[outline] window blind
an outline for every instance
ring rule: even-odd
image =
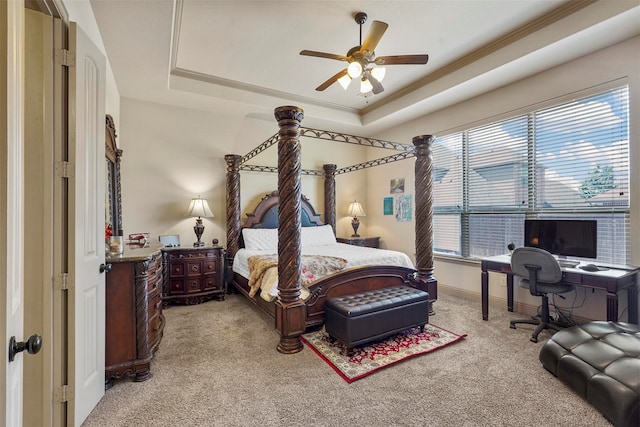
[[[506,253],[508,244],[523,245],[524,218],[573,219],[594,219],[598,221],[598,261],[628,265],[630,258],[628,86],[598,94],[435,139],[433,150],[434,166],[434,233],[435,251],[469,257],[482,257]]]

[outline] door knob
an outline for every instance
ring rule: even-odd
[[[42,337],[36,334],[30,336],[26,342],[16,342],[15,336],[11,336],[9,344],[9,362],[14,361],[16,354],[21,352],[25,350],[30,354],[35,354],[39,352],[42,346]]]
[[[100,273],[109,272],[112,270],[112,264],[101,264],[99,268]]]

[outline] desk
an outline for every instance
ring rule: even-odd
[[[612,268],[608,270],[593,272],[589,272],[576,268],[563,268],[563,282],[583,287],[598,289],[603,289],[607,291],[607,321],[618,321],[618,299],[617,292],[626,289],[628,298],[628,315],[629,323],[638,324],[638,289],[636,284],[640,268],[629,267],[625,268]],[[507,274],[507,310],[513,312],[513,274],[510,267],[510,255],[499,255],[481,260],[481,274],[482,314],[483,320],[488,320],[489,294],[489,288],[488,271]]]

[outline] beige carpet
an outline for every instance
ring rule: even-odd
[[[431,322],[445,329],[468,334],[462,341],[406,363],[401,363],[349,385],[307,347],[295,355],[282,355],[276,351],[278,336],[272,320],[240,295],[229,295],[224,302],[213,301],[194,306],[173,306],[165,310],[166,326],[164,338],[152,364],[152,378],[145,382],[137,383],[125,380],[115,384],[87,419],[83,426],[337,426],[341,425],[398,426],[611,426],[598,412],[544,369],[538,359],[539,350],[550,333],[544,331],[538,344],[529,342],[531,328],[509,329],[508,320],[522,316],[493,308],[488,322],[482,321],[480,304],[441,294],[435,306],[437,314],[430,318]]]

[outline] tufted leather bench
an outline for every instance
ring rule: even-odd
[[[422,331],[428,322],[429,304],[429,294],[424,291],[407,286],[397,286],[331,298],[326,302],[325,311],[325,329],[331,339],[336,339],[345,344],[350,354],[353,347],[390,336],[412,327],[420,326]]]
[[[544,367],[585,399],[603,414],[614,426],[640,426],[640,325],[617,322],[594,321],[562,330],[554,334],[541,349],[539,358]]]

